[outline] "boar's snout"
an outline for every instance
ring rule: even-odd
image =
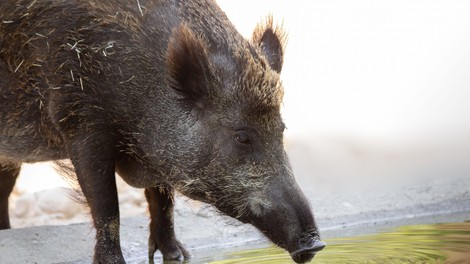
[[[272,182],[265,187],[264,192],[269,203],[264,203],[270,205],[262,210],[251,210],[257,213],[252,214],[248,221],[259,229],[272,241],[289,252],[293,260],[298,263],[303,263],[311,261],[317,252],[325,248],[326,244],[320,240],[320,236],[318,230],[310,205],[308,201],[294,180],[288,180],[282,183],[282,181]],[[260,196],[257,193],[256,197]],[[258,208],[253,206],[251,208]]]
[[[319,240],[319,236],[316,230],[313,230],[304,234],[303,234],[299,241],[299,249],[290,252],[292,259],[297,263],[303,263],[311,261],[317,252],[321,250],[326,247],[326,243]]]

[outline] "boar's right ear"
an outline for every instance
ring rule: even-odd
[[[273,21],[273,17],[271,15],[266,18],[266,20],[258,24],[253,33],[252,38],[252,44],[260,46],[261,50],[268,61],[272,69],[280,73],[282,69],[284,53],[287,40],[287,35],[282,26],[274,25]]]
[[[183,101],[193,106],[203,109],[207,107],[208,90],[210,66],[207,53],[207,47],[202,39],[194,34],[184,23],[177,28],[174,29],[168,46],[166,59],[167,77],[168,84],[181,95]]]

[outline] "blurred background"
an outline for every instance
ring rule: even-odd
[[[437,0],[427,1],[412,0],[386,1],[363,0],[353,1],[342,0],[326,1],[239,1],[221,0],[220,4],[244,35],[249,36],[260,15],[272,13],[288,32],[289,38],[282,76],[285,88],[284,117],[288,128],[286,142],[295,169],[301,179],[315,179],[309,184],[345,185],[347,189],[354,183],[363,187],[376,182],[383,185],[392,181],[400,183],[417,179],[429,180],[438,178],[470,176],[470,15],[470,2]]]
[[[470,2],[439,0],[355,0],[292,1],[282,0],[218,0],[219,4],[242,34],[249,38],[256,24],[267,14],[271,14],[287,30],[289,38],[282,75],[285,91],[283,115],[287,125],[286,146],[300,184],[310,197],[330,197],[346,192],[366,193],[396,188],[395,196],[406,195],[406,188],[418,188],[432,200],[452,195],[457,192],[469,199],[470,154]],[[16,226],[87,220],[86,213],[77,218],[77,212],[85,212],[64,198],[63,191],[49,191],[68,186],[54,175],[54,171],[47,164],[25,166],[12,200],[13,217],[17,217]],[[135,190],[119,182],[122,193],[120,198],[125,207],[121,210],[123,215],[145,212],[145,205],[141,190]],[[354,203],[347,200],[340,200],[338,210],[354,208]],[[50,210],[51,203],[58,206],[43,220],[40,210]],[[314,203],[316,207],[324,208],[333,207],[334,203]],[[46,199],[47,209],[42,209],[33,204]]]
[[[466,1],[348,1],[344,0],[328,1],[242,1],[220,0],[220,4],[244,36],[250,36],[255,25],[260,19],[260,14],[272,14],[288,31],[289,39],[283,74],[286,91],[285,118],[289,125],[289,133],[302,133],[309,129],[317,134],[354,135],[361,137],[385,140],[403,140],[411,137],[436,136],[462,136],[470,127],[470,48],[470,4]]]

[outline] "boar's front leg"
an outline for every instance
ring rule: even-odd
[[[120,246],[120,231],[119,209],[117,189],[115,179],[115,160],[113,157],[113,150],[109,142],[93,142],[93,139],[87,138],[80,140],[76,140],[72,148],[71,159],[76,171],[77,177],[81,188],[88,204],[90,208],[96,230],[96,240],[94,258],[94,263],[125,263]]]
[[[185,258],[189,258],[189,254],[175,237],[174,228],[173,212],[174,208],[174,190],[169,186],[159,186],[145,189],[145,195],[148,202],[151,220],[150,225],[149,250],[149,262],[153,264],[154,254],[158,248],[160,250],[165,260],[181,260]]]

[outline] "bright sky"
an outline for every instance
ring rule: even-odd
[[[323,134],[332,133],[379,137],[397,137],[418,136],[431,133],[447,134],[470,132],[470,1],[426,0],[362,0],[358,1],[342,0],[305,1],[271,0],[218,0],[220,5],[243,34],[249,37],[257,21],[266,14],[273,13],[276,20],[283,21],[289,33],[289,40],[283,73],[286,92],[284,116],[290,133],[305,131]]]

